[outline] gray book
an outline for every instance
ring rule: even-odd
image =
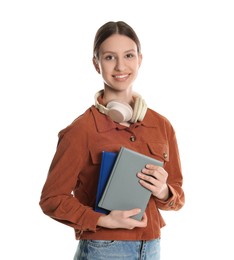
[[[143,187],[139,182],[139,178],[137,177],[137,173],[142,171],[146,164],[152,164],[160,166],[163,166],[163,162],[157,160],[148,156],[142,154],[126,148],[122,146],[119,152],[107,183],[101,198],[98,204],[99,207],[109,210],[129,210],[135,208],[140,208],[142,212],[132,217],[137,220],[141,220],[146,208],[149,201],[151,195],[151,191]]]

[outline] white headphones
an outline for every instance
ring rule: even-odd
[[[132,107],[127,103],[114,100],[110,101],[106,106],[101,105],[98,101],[98,97],[103,94],[104,90],[99,90],[95,95],[95,106],[99,111],[100,112],[107,115],[114,121],[119,123],[124,122],[131,121],[129,122],[134,123],[138,121],[142,121],[145,115],[147,110],[147,106],[144,100],[143,100],[139,94],[134,95],[134,100],[135,100],[134,104],[134,108],[132,110]]]

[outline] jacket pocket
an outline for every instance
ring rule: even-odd
[[[169,162],[169,148],[167,143],[163,143],[149,142],[151,143],[147,143],[148,148],[150,152],[155,158],[165,162]]]

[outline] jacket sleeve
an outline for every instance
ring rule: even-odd
[[[158,208],[164,210],[178,210],[182,208],[185,202],[185,198],[183,189],[182,188],[183,183],[183,179],[180,158],[176,136],[174,130],[172,126],[170,126],[167,132],[168,134],[169,156],[169,160],[165,163],[164,168],[168,173],[168,181],[167,181],[170,192],[170,196],[168,200],[167,201],[163,201],[156,198],[155,199]]]
[[[70,138],[62,134],[59,139],[58,145],[48,173],[48,175],[42,190],[39,204],[43,212],[50,217],[62,223],[81,231],[96,231],[96,224],[99,218],[102,214],[94,211],[91,207],[83,205],[73,194],[73,192],[77,182],[78,173],[78,169],[82,167],[84,158],[87,158],[88,154],[88,149],[82,149],[79,145],[75,145]]]

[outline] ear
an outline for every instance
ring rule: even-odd
[[[97,72],[100,74],[100,70],[98,62],[96,58],[94,56],[92,60],[93,62],[93,64]]]
[[[138,60],[139,69],[140,68],[142,61],[143,57],[141,53],[138,55],[139,62]]]

